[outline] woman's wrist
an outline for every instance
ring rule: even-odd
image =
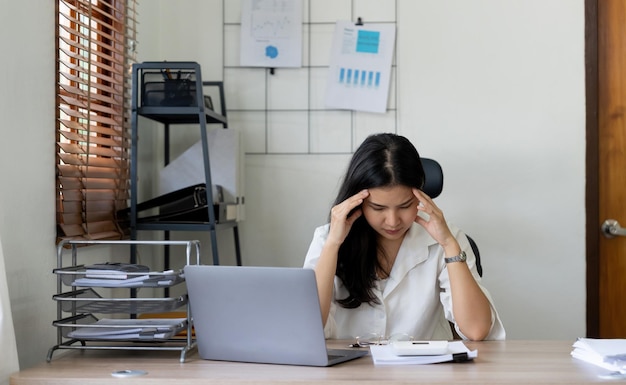
[[[460,254],[462,250],[461,250],[460,246],[456,240],[456,239],[452,238],[451,241],[441,245],[444,251],[445,256],[448,257],[452,257],[456,256]]]

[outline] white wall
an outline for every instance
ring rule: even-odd
[[[54,2],[0,0],[0,48],[3,58],[0,62],[0,108],[2,139],[0,143],[0,203],[3,215],[0,219],[0,232],[2,240],[9,293],[21,368],[44,360],[47,349],[55,342],[51,323],[56,313],[51,297],[55,288],[54,280],[51,272],[55,262],[55,174],[54,161],[55,141],[54,122],[55,116],[54,71]]]
[[[414,141],[422,155],[440,159],[446,174],[446,187],[438,202],[450,218],[478,240],[484,258],[485,282],[495,298],[510,338],[573,338],[585,334],[584,176],[584,0],[397,0],[398,131]],[[55,278],[51,272],[55,264],[54,133],[54,2],[0,0],[0,38],[0,51],[15,53],[0,60],[0,111],[3,139],[0,143],[0,179],[13,182],[0,184],[0,201],[4,214],[0,219],[0,228],[21,368],[43,361],[48,350],[55,342],[55,330],[50,324],[57,314],[51,297],[55,289]],[[245,264],[300,266],[314,227],[324,222],[348,155],[250,155],[246,157],[246,219],[240,226]],[[219,80],[222,75],[222,0],[155,0],[140,2],[140,60],[194,60],[201,63],[205,79]],[[159,136],[145,136],[151,150],[160,152]]]
[[[438,201],[449,219],[456,222],[479,242],[485,271],[484,282],[494,296],[510,338],[572,338],[585,333],[585,192],[584,1],[558,0],[537,1],[461,0],[400,1],[398,51],[399,93],[398,100],[402,132],[411,138],[423,154],[440,160],[445,171],[445,189]]]
[[[412,139],[422,155],[439,159],[445,170],[445,189],[438,202],[450,220],[458,224],[479,242],[485,271],[484,281],[494,297],[510,338],[573,338],[585,334],[584,164],[585,160],[584,71],[584,4],[582,0],[417,0],[397,0],[397,43],[396,47],[398,132]],[[244,264],[300,266],[315,226],[324,223],[338,183],[349,156],[314,154],[290,155],[252,154],[246,155],[246,220],[240,224]],[[142,14],[170,16],[167,23],[152,21],[140,25],[140,41],[149,40],[150,50],[140,50],[140,60],[196,60],[219,80],[224,80],[215,62],[222,57],[216,50],[222,46],[222,1],[190,0],[174,3],[162,0],[142,4]],[[363,0],[337,2],[349,11],[350,5],[376,7],[376,3]],[[195,17],[183,23],[172,22],[180,14],[189,15],[191,10],[203,16],[200,24]],[[182,36],[186,36],[184,45],[171,44]],[[157,35],[162,39],[157,45],[152,38]],[[215,55],[206,57],[208,46]],[[247,83],[252,88],[266,85]],[[245,133],[246,125],[238,122]],[[229,52],[238,49],[229,45]]]

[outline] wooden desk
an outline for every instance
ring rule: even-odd
[[[73,351],[55,356],[50,362],[13,374],[10,380],[11,385],[56,384],[119,384],[123,383],[142,384],[269,384],[285,383],[292,384],[337,384],[354,383],[399,384],[403,383],[422,384],[458,383],[477,384],[586,384],[595,382],[626,383],[622,380],[604,380],[597,376],[607,371],[570,357],[573,341],[511,341],[467,342],[469,348],[478,350],[478,357],[474,362],[425,365],[375,366],[369,355],[353,361],[326,368],[208,361],[200,359],[195,352],[191,353],[185,363],[180,363],[178,352],[156,351]],[[148,374],[130,379],[121,379],[110,376],[114,370],[137,369],[146,370]],[[346,346],[346,341],[328,343],[330,347]]]

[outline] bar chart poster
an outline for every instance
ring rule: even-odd
[[[346,109],[370,112],[385,113],[387,104],[392,61],[395,42],[395,25],[387,24],[372,24],[358,25],[349,21],[340,21],[336,23],[330,60],[326,92],[326,107],[331,108]]]
[[[241,19],[241,39],[240,62],[241,66],[276,68],[281,67],[302,67],[302,0],[242,0]]]

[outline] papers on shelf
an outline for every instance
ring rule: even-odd
[[[108,262],[106,263],[101,263],[85,266],[85,273],[86,277],[91,278],[116,279],[125,279],[132,278],[138,274],[142,273],[146,273],[150,271],[149,267],[143,265],[123,263],[112,263]]]
[[[106,287],[119,287],[136,286],[137,284],[150,279],[150,275],[143,275],[139,276],[135,276],[124,279],[93,278],[85,277],[77,279],[73,281],[72,286],[87,287],[93,286]]]
[[[181,330],[186,326],[186,318],[174,318],[170,319],[160,318],[158,319],[102,319],[93,324],[78,328],[68,333],[68,337],[79,339],[92,339],[115,340],[138,339],[165,339],[170,337]]]
[[[448,353],[441,355],[402,356],[394,354],[391,345],[374,345],[370,346],[371,355],[375,364],[380,365],[404,365],[427,364],[450,362],[458,362],[471,360],[477,357],[477,350],[470,350],[464,345],[462,341],[453,341],[448,344]]]
[[[605,339],[583,338],[578,338],[573,345],[573,349],[571,353],[572,357],[579,359],[614,372],[626,373],[626,339]]]
[[[90,278],[84,277],[75,279],[70,286],[85,287],[154,287],[171,285],[180,281],[181,279],[179,275],[175,274],[155,274],[139,276],[127,279],[106,279]]]

